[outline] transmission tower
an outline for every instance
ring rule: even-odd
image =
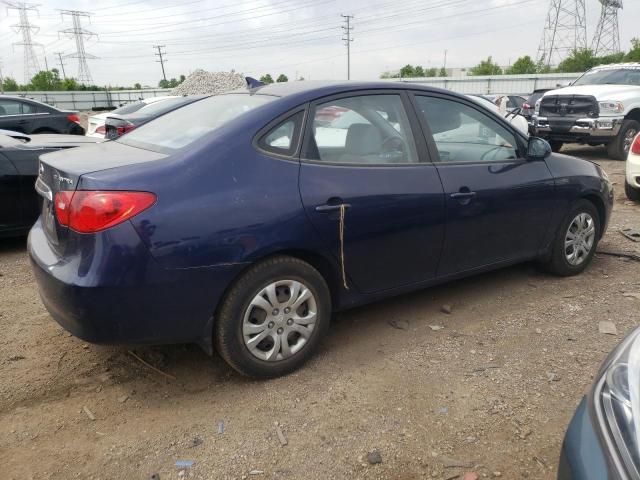
[[[7,10],[17,10],[19,14],[19,23],[12,26],[16,32],[22,34],[22,42],[17,42],[12,45],[17,46],[23,46],[24,50],[24,79],[25,83],[29,83],[32,77],[41,70],[34,48],[36,46],[42,47],[42,45],[33,41],[32,35],[38,32],[39,28],[30,24],[28,16],[28,11],[33,11],[37,12],[38,5],[29,3],[4,1],[7,6]]]
[[[344,41],[347,48],[347,79],[350,80],[350,43],[353,42],[353,38],[351,34],[353,27],[350,21],[355,17],[352,15],[347,15],[341,14],[344,20],[344,24],[342,28],[344,32],[342,39]]]
[[[161,63],[162,72],[164,81],[166,82],[167,81],[164,67],[164,63],[168,61],[162,55],[166,55],[166,51],[162,51],[162,48],[165,48],[165,45],[154,45],[153,48],[159,50],[157,51],[159,52],[154,55],[159,56],[159,60],[155,61],[158,63]]]
[[[64,58],[78,58],[78,81],[82,83],[92,84],[93,80],[87,63],[87,59],[96,59],[97,57],[86,52],[84,42],[85,38],[89,38],[93,36],[97,36],[96,34],[87,30],[82,27],[81,22],[82,17],[90,18],[90,13],[81,11],[71,10],[60,10],[63,20],[65,15],[71,16],[73,24],[72,28],[61,30],[59,32],[64,34],[71,38],[75,38],[76,46],[76,52],[64,56]]]
[[[619,53],[621,51],[618,18],[618,10],[623,8],[622,0],[599,0],[602,5],[601,14],[592,43],[592,49],[595,55],[600,56]]]
[[[575,50],[587,49],[585,0],[551,0],[543,33],[538,52],[538,61],[547,66],[558,64]]]

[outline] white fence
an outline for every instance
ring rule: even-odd
[[[171,89],[143,89],[139,90],[113,90],[91,91],[52,91],[4,92],[8,95],[22,96],[49,104],[61,109],[78,110],[90,110],[94,108],[116,107],[129,102],[142,98],[166,95],[170,95]]]
[[[401,79],[388,79],[388,81],[398,81],[414,83],[448,89],[459,93],[470,94],[515,94],[526,95],[540,88],[554,88],[574,80],[581,74],[540,74],[538,75],[509,75],[487,76],[447,77],[413,78]],[[116,107],[140,98],[145,98],[170,94],[171,89],[144,89],[138,90],[71,91],[39,92],[5,92],[9,95],[20,95],[50,104],[62,109],[81,110],[90,110],[94,108]]]
[[[537,89],[548,88],[555,88],[573,81],[581,75],[576,73],[562,74],[552,74],[520,75],[478,76],[454,77],[434,77],[422,78],[388,79],[392,81],[401,81],[442,88],[465,94],[512,94],[527,95]]]

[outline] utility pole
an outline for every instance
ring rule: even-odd
[[[163,55],[166,55],[166,51],[164,52],[163,53],[162,48],[166,48],[166,46],[164,45],[156,45],[152,46],[159,51],[155,55],[159,57],[159,60],[156,60],[157,63],[161,63],[162,72],[164,81],[167,82],[164,66],[164,62],[168,61],[165,59],[163,59]]]
[[[76,45],[76,52],[64,56],[64,58],[78,58],[78,82],[92,84],[93,80],[87,63],[87,59],[99,58],[86,52],[84,42],[85,38],[89,38],[93,36],[97,36],[96,34],[83,28],[81,24],[81,18],[85,17],[90,20],[90,13],[76,10],[60,10],[62,18],[64,19],[64,15],[68,15],[72,17],[73,27],[58,31],[75,39]]]
[[[443,70],[445,70],[446,72],[447,58],[448,50],[445,49],[444,52],[444,57]]]
[[[2,62],[0,59],[0,94],[4,94],[4,79],[2,71]]]
[[[351,20],[355,17],[352,15],[347,15],[341,14],[341,16],[344,20],[345,25],[341,26],[344,32],[344,36],[342,38],[343,42],[344,41],[347,48],[347,79],[350,80],[350,43],[354,41],[351,35],[351,31],[353,30],[353,26],[351,24]]]
[[[37,13],[37,6],[39,5],[21,2],[4,0],[4,2],[7,6],[7,10],[17,10],[19,14],[19,23],[12,26],[16,32],[22,34],[22,42],[14,43],[14,46],[24,46],[24,79],[25,83],[29,83],[32,77],[41,70],[33,47],[43,45],[33,42],[32,35],[38,32],[40,28],[30,24],[28,16],[28,11],[34,11]]]
[[[53,52],[58,56],[63,76],[63,79],[66,79],[65,66],[64,61],[63,63],[62,54],[65,52]]]

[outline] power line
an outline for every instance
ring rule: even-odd
[[[16,32],[22,34],[22,42],[17,42],[12,45],[24,46],[24,82],[28,83],[33,76],[40,71],[39,63],[33,46],[43,46],[33,41],[32,37],[32,33],[37,33],[39,28],[30,24],[28,16],[28,11],[33,11],[37,12],[38,5],[21,2],[14,2],[4,1],[8,10],[13,9],[19,11],[19,23],[12,26]]]
[[[164,66],[164,62],[166,62],[167,61],[163,59],[163,55],[166,55],[166,51],[164,52],[163,53],[162,48],[166,48],[166,46],[164,45],[154,45],[154,47],[159,51],[155,55],[159,57],[159,60],[156,60],[157,63],[161,63],[162,72],[165,83],[167,81]]]
[[[97,36],[96,34],[83,28],[80,21],[82,17],[90,18],[90,13],[76,10],[60,10],[61,14],[64,20],[64,15],[70,15],[73,23],[73,27],[68,29],[60,30],[60,32],[75,39],[76,47],[76,52],[63,56],[66,58],[78,58],[78,82],[92,84],[93,80],[87,63],[87,59],[99,58],[86,52],[84,42],[85,38],[89,38],[93,36]]]
[[[351,25],[351,21],[354,17],[353,15],[349,15],[341,14],[341,16],[344,20],[344,24],[342,27],[344,34],[342,38],[347,48],[347,79],[350,80],[350,45],[353,40],[351,33],[353,26]]]
[[[63,75],[63,79],[66,79],[65,67],[65,63],[63,61],[62,56],[64,52],[54,52],[54,54],[58,56],[59,60],[59,61]]]

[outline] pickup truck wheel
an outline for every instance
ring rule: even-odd
[[[619,160],[626,160],[631,146],[635,137],[640,131],[640,122],[635,120],[627,119],[622,124],[619,134],[608,144],[607,149],[608,156],[612,159]]]
[[[563,142],[554,140],[551,140],[549,143],[551,147],[553,152],[559,152],[563,146],[564,144]]]
[[[632,201],[639,202],[640,202],[640,189],[637,189],[633,187],[626,181],[625,182],[625,193],[628,199]]]

